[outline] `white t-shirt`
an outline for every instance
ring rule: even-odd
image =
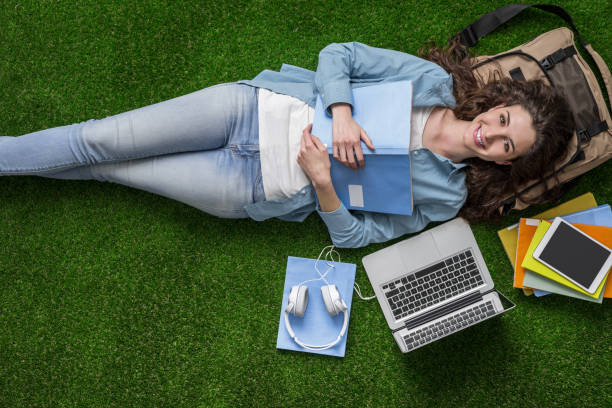
[[[310,107],[299,99],[260,88],[258,92],[259,137],[260,153],[263,186],[266,200],[282,199],[291,196],[311,182],[297,162],[297,157],[300,147],[302,131],[307,125],[311,123],[314,116],[314,109]],[[413,108],[411,119],[411,131],[410,150],[422,148],[422,134],[428,118],[434,107]]]
[[[258,95],[259,143],[263,185],[266,200],[280,199],[291,196],[311,182],[297,162],[297,156],[300,146],[302,131],[313,120],[315,110],[297,98],[272,92],[266,89],[259,88]]]
[[[417,108],[413,107],[412,111],[411,120],[411,128],[410,151],[422,148],[422,137],[425,125],[431,113],[435,107],[431,106],[429,107],[425,107]]]

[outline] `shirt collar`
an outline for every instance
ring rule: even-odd
[[[452,161],[452,160],[434,152],[426,148],[423,147],[415,150],[425,151],[434,156],[439,162],[447,164],[453,168],[448,175],[449,178],[462,171],[463,168],[467,166],[467,164],[462,162],[463,163],[456,163]]]
[[[430,150],[426,148],[422,148],[423,150],[427,150],[428,151],[436,157],[439,161],[444,162],[449,164],[457,170],[464,168],[467,164],[462,162],[458,163],[453,162],[452,160]]]

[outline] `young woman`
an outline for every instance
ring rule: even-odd
[[[425,59],[392,50],[377,49],[358,43],[331,44],[321,51],[316,72],[284,64],[279,72],[265,70],[252,80],[214,86],[185,96],[107,118],[39,131],[18,137],[0,137],[0,175],[34,175],[66,179],[92,179],[120,183],[178,200],[220,217],[264,219],[273,217],[300,222],[316,209],[328,227],[333,243],[341,247],[359,247],[423,229],[429,222],[446,220],[460,214],[471,220],[491,218],[503,198],[514,191],[519,184],[539,174],[546,174],[564,153],[573,127],[572,116],[563,98],[541,82],[515,82],[501,79],[481,87],[470,73],[468,55],[457,45],[446,51],[432,49]],[[330,158],[319,139],[310,133],[313,108],[318,93],[333,117],[333,157],[353,168],[364,165],[360,141],[375,149],[364,130],[351,117],[352,88],[399,80],[413,81],[413,106],[411,137],[411,158],[414,206],[412,217],[347,210],[338,200],[330,180]]]

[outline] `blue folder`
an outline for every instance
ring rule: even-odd
[[[353,89],[353,118],[367,133],[376,149],[372,151],[362,142],[362,150],[364,154],[365,167],[358,170],[352,170],[331,157],[331,172],[332,182],[340,200],[346,208],[385,213],[411,215],[413,206],[412,201],[410,162],[409,155],[412,102],[412,83],[408,81],[382,83]],[[315,106],[312,134],[320,138],[327,147],[329,153],[333,155],[332,134],[332,117],[325,111],[320,95]]]
[[[344,317],[343,312],[331,318],[325,307],[320,289],[326,283],[322,280],[305,283],[308,288],[309,299],[304,317],[289,316],[291,326],[297,338],[307,344],[329,344],[336,339],[343,325]],[[346,342],[349,327],[340,342],[333,347],[323,351],[312,351],[301,347],[292,340],[285,327],[284,315],[291,287],[309,279],[314,279],[319,277],[314,267],[316,260],[289,256],[288,259],[277,340],[277,348],[341,357],[345,356]],[[348,308],[347,312],[350,320],[354,279],[355,281],[356,265],[338,262],[331,262],[335,267],[326,276],[328,283],[336,285],[340,295],[345,302]],[[320,272],[324,274],[328,268],[326,261],[320,260],[318,266]]]
[[[604,204],[594,208],[588,209],[562,216],[560,217],[568,222],[589,225],[594,225],[612,227],[612,210],[609,204]]]
[[[612,227],[612,210],[608,204],[604,204],[594,208],[588,209],[565,215],[560,217],[561,218],[568,222],[589,225],[595,225]],[[537,297],[545,296],[552,293],[542,290],[534,289],[534,295]],[[558,284],[555,282],[547,282],[551,284]],[[601,302],[601,297],[598,301]],[[603,297],[603,290],[602,295]]]

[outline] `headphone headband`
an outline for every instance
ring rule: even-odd
[[[343,310],[344,318],[343,325],[341,330],[337,338],[333,342],[323,345],[312,345],[304,343],[298,339],[291,327],[289,316],[289,313],[286,309],[285,314],[285,325],[288,332],[291,338],[299,345],[304,348],[314,351],[320,351],[328,349],[334,346],[340,342],[346,331],[348,324],[348,314],[346,309]]]
[[[335,346],[341,339],[345,333],[348,325],[348,318],[347,307],[334,284],[321,287],[322,296],[327,310],[330,316],[334,316],[341,312],[344,314],[344,320],[342,328],[337,338],[333,342],[322,345],[312,345],[305,343],[298,339],[293,330],[290,323],[289,314],[293,314],[300,317],[304,315],[308,299],[308,288],[305,286],[293,286],[291,289],[287,306],[285,310],[285,326],[291,338],[299,345],[304,348],[315,351],[321,351]]]

